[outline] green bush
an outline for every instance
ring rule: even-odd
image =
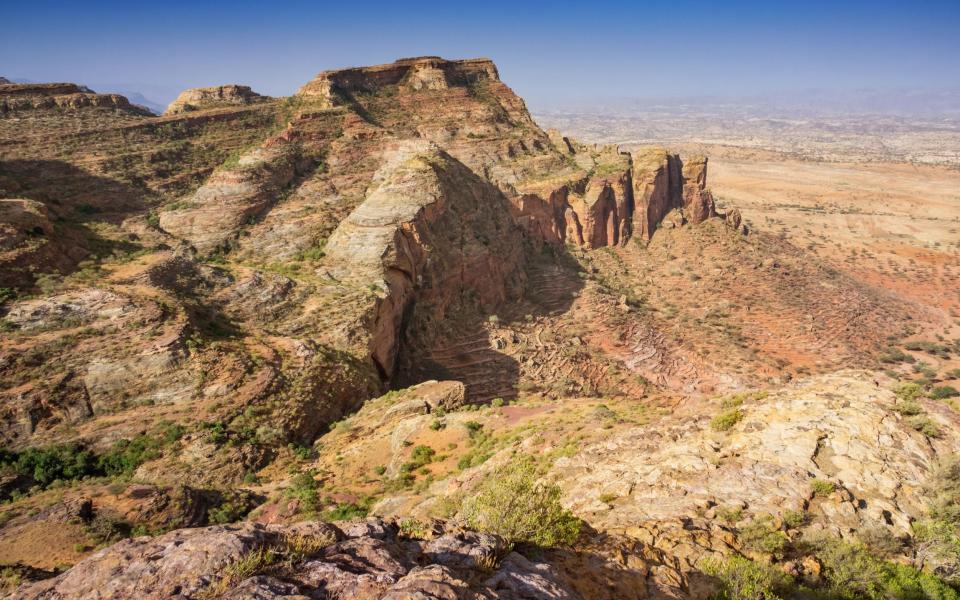
[[[318,484],[315,478],[315,472],[311,470],[306,470],[292,477],[290,481],[290,486],[286,489],[285,493],[287,497],[298,500],[301,512],[311,513],[316,511],[319,506]]]
[[[464,423],[464,427],[467,429],[470,439],[474,439],[481,433],[483,429],[483,425],[481,423],[474,421],[468,421]]]
[[[107,514],[97,513],[86,526],[86,530],[88,534],[97,544],[104,545],[109,544],[130,536],[131,532],[131,528],[129,524],[121,519]]]
[[[912,567],[892,562],[886,562],[883,567],[884,599],[891,598],[911,600],[960,600],[960,594],[941,579]]]
[[[752,552],[770,554],[777,558],[781,558],[788,541],[787,535],[775,527],[773,521],[770,517],[763,517],[754,520],[738,530],[738,537],[744,548]]]
[[[897,404],[893,407],[893,410],[898,413],[907,416],[915,416],[924,413],[922,408],[916,401],[905,401]]]
[[[823,539],[814,542],[816,556],[821,561],[826,582],[825,589],[829,598],[840,600],[885,600],[890,599],[945,600],[960,600],[960,595],[948,585],[935,576],[923,573],[912,567],[879,559],[871,555],[863,544],[854,544],[834,539]]]
[[[804,511],[788,510],[783,513],[782,518],[784,524],[787,528],[794,529],[806,524],[808,516]]]
[[[131,475],[142,463],[160,456],[160,442],[153,438],[142,434],[130,440],[124,439],[116,441],[111,449],[98,459],[98,466],[105,474],[112,476]]]
[[[734,556],[724,559],[706,557],[699,565],[702,572],[718,580],[720,589],[714,597],[718,600],[780,600],[782,593],[788,590],[789,580],[785,574],[772,566],[761,564],[739,556]]]
[[[915,383],[902,383],[895,388],[894,392],[898,400],[905,402],[912,402],[923,395],[923,388],[919,385]]]
[[[821,479],[813,479],[811,482],[811,489],[815,496],[825,497],[831,495],[835,490],[835,484],[829,481]]]
[[[405,463],[401,467],[401,471],[408,473],[419,469],[432,462],[435,455],[436,451],[430,447],[425,445],[419,445],[413,448],[411,455],[411,460]]]
[[[710,426],[713,430],[718,432],[727,431],[730,429],[744,417],[744,413],[739,409],[730,409],[714,417],[710,422]]]
[[[509,463],[496,469],[463,504],[461,514],[471,528],[500,535],[510,543],[526,543],[547,547],[573,543],[579,535],[582,522],[560,504],[561,489],[557,486],[541,482],[535,460],[528,456],[517,456]]]
[[[40,448],[29,448],[17,454],[8,454],[6,460],[11,461],[13,466],[18,473],[32,478],[42,486],[47,486],[58,480],[75,480],[90,475],[98,475],[95,457],[93,453],[75,444],[66,444]]]
[[[365,503],[351,503],[339,503],[335,508],[327,510],[321,513],[320,518],[325,521],[339,521],[365,517],[369,512],[369,506]]]
[[[229,502],[226,502],[218,506],[208,509],[207,516],[209,523],[216,524],[224,524],[234,522],[243,516],[243,510]]]
[[[940,429],[936,422],[933,421],[928,417],[924,415],[918,415],[911,417],[908,421],[908,426],[930,438],[938,438],[941,434]]]
[[[955,585],[960,584],[960,458],[956,454],[942,458],[932,470],[925,487],[930,500],[927,517],[914,523],[913,528],[919,558],[932,569],[933,573],[947,580]]]
[[[960,391],[953,387],[948,385],[944,385],[935,387],[931,390],[929,396],[934,399],[945,399],[960,396]]]

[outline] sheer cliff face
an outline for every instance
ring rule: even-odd
[[[71,571],[20,590],[20,597],[81,598],[112,585],[121,595],[149,588],[190,597],[212,597],[235,583],[231,597],[332,593],[394,597],[707,597],[716,590],[697,570],[705,554],[748,551],[737,530],[805,508],[810,521],[776,531],[799,541],[803,530],[852,532],[878,523],[902,538],[923,514],[921,484],[931,460],[960,450],[956,415],[941,401],[896,402],[874,372],[828,373],[843,367],[871,367],[897,334],[947,318],[849,275],[776,235],[746,230],[736,209],[719,216],[707,184],[707,161],[655,149],[633,152],[588,145],[540,129],[490,61],[420,57],[385,65],[323,72],[289,98],[266,98],[241,85],[189,90],[161,117],[148,116],[122,99],[67,84],[0,87],[0,446],[0,529],[0,560],[46,570],[91,555]],[[562,502],[590,524],[573,549],[554,550],[533,562],[505,551],[498,537],[459,531],[425,518],[458,503],[519,451],[534,455],[563,485]],[[187,530],[129,540],[94,555],[90,535],[117,514],[137,529],[154,532],[239,519],[258,501],[257,523]],[[71,483],[46,490],[47,468],[20,471],[19,451],[49,446]],[[359,521],[341,528],[283,523],[366,510],[425,521]],[[236,562],[262,552],[279,561],[252,578],[236,570]],[[138,483],[118,492],[101,478],[109,468]],[[813,476],[838,486],[827,498],[810,488]],[[315,536],[312,550],[296,559],[301,534]],[[893,439],[878,455],[867,441]],[[35,543],[49,538],[61,554]]]
[[[402,333],[415,330],[421,335],[408,337],[410,344],[422,344],[430,334],[431,322],[442,322],[451,310],[471,309],[483,314],[492,313],[507,300],[515,300],[522,295],[524,255],[521,232],[510,216],[509,202],[502,192],[431,143],[415,142],[399,144],[375,178],[376,186],[363,202],[338,226],[327,243],[329,251],[323,265],[331,279],[375,288],[375,295],[367,306],[357,305],[349,308],[369,311],[364,321],[374,324],[366,333],[371,357],[384,380],[394,377]]]
[[[449,61],[426,56],[378,66],[322,72],[287,99],[266,98],[241,85],[184,91],[163,117],[149,117],[120,99],[67,84],[31,86],[0,85],[1,110],[32,115],[15,136],[12,121],[0,119],[0,133],[13,140],[0,151],[0,192],[4,197],[0,283],[29,289],[38,273],[54,272],[50,295],[10,311],[8,319],[22,334],[5,351],[34,344],[47,359],[54,350],[28,331],[65,327],[64,313],[77,322],[105,325],[101,335],[58,350],[58,361],[43,368],[57,376],[41,377],[24,361],[8,363],[2,418],[8,425],[2,438],[22,444],[59,426],[82,422],[152,404],[188,408],[228,396],[241,404],[258,405],[284,425],[284,435],[304,442],[375,392],[393,384],[469,372],[466,396],[473,401],[514,394],[520,367],[478,341],[495,366],[465,358],[447,346],[451,337],[481,335],[488,319],[523,302],[569,303],[572,292],[548,301],[526,283],[534,262],[571,244],[587,250],[625,245],[633,238],[647,239],[668,211],[677,210],[694,224],[715,214],[705,183],[705,160],[683,166],[676,156],[635,157],[611,147],[591,147],[542,131],[488,59]],[[60,281],[107,244],[142,257],[105,272]],[[115,313],[146,336],[141,344],[104,324]],[[507,390],[487,385],[486,369],[514,374]],[[68,120],[77,128],[65,141],[55,137]],[[84,287],[109,289],[109,301]]]
[[[634,219],[634,228],[644,240],[649,240],[661,222],[671,210],[680,210],[684,219],[695,224],[717,215],[712,195],[706,187],[707,161],[706,157],[693,157],[685,163],[679,157],[662,150],[646,150],[633,157],[633,189],[637,207]]]

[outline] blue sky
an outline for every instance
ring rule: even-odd
[[[960,0],[899,2],[783,2],[700,2],[680,0],[649,2],[468,2],[301,2],[191,1],[171,0],[143,5],[131,2],[52,2],[32,0],[7,3],[0,11],[0,75],[42,81],[73,81],[89,84],[120,84],[157,96],[180,88],[241,82],[270,95],[287,95],[321,69],[388,62],[399,57],[433,54],[451,58],[487,56],[496,60],[503,79],[537,108],[615,97],[737,96],[815,88],[846,90],[862,88],[960,88]]]

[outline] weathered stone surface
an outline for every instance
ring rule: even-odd
[[[490,311],[520,292],[524,277],[522,249],[510,241],[511,232],[519,234],[509,215],[508,200],[494,187],[484,182],[451,157],[430,144],[410,143],[399,146],[376,176],[374,192],[340,224],[327,242],[326,271],[335,280],[378,290],[368,306],[370,329],[360,334],[367,337],[370,356],[384,378],[391,378],[395,370],[403,325],[416,328],[418,319],[440,320],[447,311],[459,304],[468,290],[481,310]],[[415,304],[415,313],[409,316],[408,309]]]
[[[199,189],[185,201],[186,207],[161,212],[159,222],[162,229],[176,236],[186,239],[200,251],[206,253],[222,248],[231,242],[241,228],[262,214],[279,196],[285,187],[294,179],[299,169],[308,168],[298,160],[294,150],[286,144],[278,144],[273,146],[257,148],[241,157],[235,167],[218,171]]]
[[[283,553],[291,539],[316,539],[320,546],[309,556],[293,557],[294,563],[265,563],[249,577],[229,583],[222,598],[314,598],[321,589],[326,597],[375,598],[432,598],[458,600],[465,598],[535,598],[578,599],[582,597],[565,582],[579,574],[563,572],[542,559],[531,560],[513,551],[496,564],[506,545],[494,536],[448,533],[427,543],[398,539],[395,526],[371,519],[366,525],[386,532],[378,536],[369,535],[368,528],[347,524],[342,528],[320,523],[305,523],[284,527],[253,525],[221,526],[175,531],[155,538],[143,537],[126,540],[96,554],[54,578],[23,586],[8,596],[11,600],[41,599],[50,600],[126,598],[200,598],[227,576],[230,565],[251,553],[264,550]],[[482,565],[473,560],[475,556],[485,557]]]
[[[88,88],[70,83],[16,84],[0,82],[0,114],[29,110],[100,108],[117,109],[143,116],[151,116],[150,111],[132,104],[124,96],[116,94],[97,94]]]
[[[271,99],[253,92],[249,86],[235,85],[224,85],[214,87],[196,88],[183,91],[178,96],[167,108],[163,115],[171,115],[185,112],[230,106],[245,105],[265,101]]]
[[[35,271],[39,269],[67,272],[86,256],[83,242],[75,234],[62,232],[55,224],[46,205],[37,201],[25,199],[0,199],[0,286],[24,287],[33,282]]]
[[[886,526],[896,535],[909,534],[911,521],[922,516],[926,506],[921,487],[937,455],[960,451],[960,438],[953,432],[931,441],[891,410],[896,400],[890,391],[877,387],[868,376],[839,373],[801,381],[741,407],[744,417],[727,432],[712,431],[707,418],[692,419],[688,414],[652,430],[644,429],[586,450],[580,457],[558,462],[567,482],[569,503],[592,522],[611,529],[632,523],[680,518],[708,507],[744,507],[744,517],[807,509],[819,526],[841,535],[869,526]],[[839,492],[824,498],[815,497],[810,484],[814,477],[833,482]],[[596,501],[600,494],[613,494],[619,499],[612,509]]]
[[[319,97],[326,100],[331,106],[346,103],[356,92],[372,92],[382,87],[403,84],[416,91],[425,89],[432,90],[446,89],[450,85],[463,85],[478,81],[490,80],[497,81],[499,77],[495,65],[488,59],[475,59],[450,61],[437,57],[419,57],[399,60],[393,63],[374,66],[322,72],[298,91],[297,95]]]
[[[656,229],[672,209],[681,209],[684,220],[696,224],[717,215],[712,195],[706,187],[707,161],[706,157],[692,157],[685,164],[678,155],[673,155],[662,149],[649,149],[633,153],[633,185],[636,208],[634,219],[634,230],[646,240],[650,239]]]

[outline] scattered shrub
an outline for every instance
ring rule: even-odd
[[[945,399],[960,396],[960,391],[953,387],[948,385],[944,385],[935,387],[931,390],[929,396],[934,399]]]
[[[936,438],[940,436],[941,432],[939,426],[929,418],[923,415],[918,415],[911,417],[908,421],[910,427],[930,438]]]
[[[794,529],[800,527],[806,523],[808,519],[808,515],[803,511],[787,510],[782,515],[782,519],[785,526],[790,529]]]
[[[905,402],[912,402],[923,395],[923,388],[915,383],[910,382],[906,383],[902,383],[895,388],[894,393],[898,400]]]
[[[404,537],[411,539],[424,539],[429,535],[430,531],[429,524],[414,518],[401,520],[399,524],[400,534]]]
[[[369,512],[369,507],[368,503],[357,503],[351,502],[349,503],[340,503],[334,508],[322,512],[320,516],[321,520],[328,521],[340,521],[366,517]]]
[[[97,513],[86,526],[86,530],[88,534],[98,545],[106,545],[120,540],[130,536],[131,532],[131,526],[121,519],[102,513]]]
[[[815,496],[823,497],[828,496],[834,492],[836,488],[834,483],[829,481],[818,478],[811,481],[811,489]]]
[[[960,457],[952,455],[941,459],[932,470],[925,487],[930,500],[927,517],[914,523],[913,527],[918,558],[931,567],[934,574],[954,584],[960,584]]]
[[[146,435],[140,435],[130,440],[124,439],[116,441],[111,449],[98,459],[98,467],[106,474],[110,476],[130,476],[142,463],[160,456],[160,441]]]
[[[913,401],[905,401],[896,404],[893,408],[894,411],[906,416],[915,416],[923,413],[922,407],[917,403]]]
[[[730,409],[714,417],[710,422],[710,427],[715,431],[722,432],[727,431],[743,419],[744,413],[739,409]]]
[[[717,510],[717,515],[724,521],[729,524],[738,523],[743,517],[743,509],[738,506],[734,507],[725,507]]]
[[[402,465],[401,470],[405,472],[412,472],[432,462],[435,455],[436,451],[430,447],[425,445],[418,445],[413,450],[411,454],[411,460]]]
[[[879,557],[886,558],[898,554],[903,548],[903,542],[891,533],[888,528],[881,526],[865,527],[857,532],[857,538],[871,554]]]
[[[774,526],[773,520],[769,517],[762,517],[754,520],[738,530],[738,536],[745,549],[754,552],[773,555],[774,557],[781,558],[788,541],[786,534]]]
[[[708,557],[701,561],[700,568],[704,573],[718,580],[720,589],[714,597],[718,600],[780,600],[781,592],[786,590],[789,583],[787,576],[773,566],[764,565],[739,556],[733,556],[725,559]]]
[[[286,490],[287,497],[298,500],[300,511],[310,513],[315,512],[319,506],[318,484],[315,478],[315,472],[312,470],[306,470],[292,477],[290,481],[290,485]]]
[[[468,432],[469,438],[473,439],[482,432],[483,426],[481,423],[474,421],[467,421],[464,425]]]
[[[496,469],[478,488],[473,496],[466,500],[460,512],[469,526],[475,529],[500,535],[510,543],[527,543],[547,547],[573,543],[580,534],[581,521],[560,505],[561,490],[558,486],[538,481],[538,471],[534,460],[527,456],[517,456],[509,463]]]

